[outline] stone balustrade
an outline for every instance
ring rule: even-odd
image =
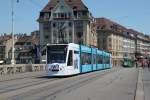
[[[10,74],[14,74],[28,72],[43,71],[45,70],[45,65],[43,64],[17,64],[13,65],[0,65],[0,75]]]

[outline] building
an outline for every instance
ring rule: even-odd
[[[112,60],[113,66],[120,66],[122,64],[124,52],[123,54],[123,42],[124,38],[123,37],[123,33],[125,29],[126,28],[106,18],[96,18],[97,35],[98,39],[98,48],[112,53]]]
[[[119,66],[121,65],[124,58],[128,58],[134,60],[138,59],[139,58],[149,58],[150,56],[150,38],[149,36],[142,33],[136,31],[132,29],[128,29],[121,25],[106,18],[96,18],[97,35],[98,37],[98,48],[112,53],[112,62],[114,66]]]
[[[136,58],[149,58],[150,56],[150,39],[148,35],[143,34],[139,32],[134,31],[136,30],[132,30],[130,31],[136,32]]]
[[[37,52],[39,40],[39,35],[38,31],[33,31],[31,35],[23,34],[15,34],[14,42],[15,52],[14,50],[15,59],[15,63],[17,64],[21,64],[36,63],[36,59],[38,58],[37,55],[38,53]],[[1,63],[2,61],[8,64],[12,63],[11,62],[12,56],[12,34],[8,35],[4,34],[6,35],[0,36],[0,59]],[[39,61],[38,63],[40,63]]]
[[[15,55],[15,58],[16,64],[27,64],[32,63],[33,56],[31,52],[32,48],[33,49],[32,41],[31,38],[32,40],[31,36],[25,36],[18,38],[15,44],[15,53],[14,51]],[[11,56],[11,51],[10,54]]]
[[[94,19],[88,9],[83,3],[82,0],[49,0],[49,2],[48,3],[40,13],[39,20],[38,18],[40,33],[40,45],[53,44],[60,44],[73,43],[82,44],[90,46],[97,46],[96,31],[94,28]]]
[[[0,40],[0,61],[2,61],[2,63],[5,58],[5,41]]]
[[[11,38],[11,35],[8,35],[4,34],[0,36],[0,59],[3,63],[7,60],[8,56],[8,49],[10,49],[9,46],[11,45],[12,47],[12,40],[9,45],[8,42]]]
[[[123,58],[127,58],[135,60],[135,54],[136,46],[135,41],[136,39],[135,34],[130,31],[131,30],[126,29],[125,31],[124,29],[123,36]]]

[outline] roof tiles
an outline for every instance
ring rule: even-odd
[[[64,0],[66,3],[67,4],[72,8],[75,10],[79,11],[88,10],[88,9],[84,4],[82,1],[83,0]],[[58,4],[59,0],[50,0],[47,5],[46,5],[42,11],[43,12],[49,12]]]

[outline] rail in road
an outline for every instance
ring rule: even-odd
[[[1,82],[0,83],[0,97],[1,99],[18,100],[55,100],[56,98],[59,94],[68,93],[91,83],[99,79],[100,78],[104,77],[113,73],[119,73],[119,72],[124,69],[113,68],[115,69],[99,71],[91,73],[84,74],[76,76],[65,78],[51,78],[44,76],[46,75],[42,75],[31,77],[27,77],[20,79]],[[118,76],[117,76],[113,78],[107,83],[107,85],[111,84],[116,80],[118,79]]]

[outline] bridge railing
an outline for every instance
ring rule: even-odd
[[[45,70],[45,65],[43,64],[16,64],[12,65],[0,65],[0,75],[11,74],[21,73],[28,72],[43,71]]]

